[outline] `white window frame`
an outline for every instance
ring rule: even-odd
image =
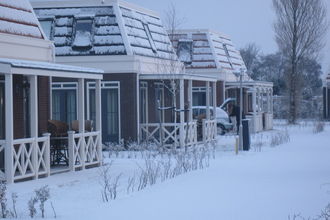
[[[52,116],[53,115],[52,112],[53,111],[52,106],[52,100],[53,90],[76,90],[76,118],[78,119],[78,86],[78,82],[51,82],[51,86],[50,103],[51,108],[50,115],[50,119],[53,119]],[[68,87],[63,86],[65,85],[69,85],[71,84],[76,86]],[[55,85],[59,85],[61,87],[52,87]]]
[[[103,88],[104,89],[118,89],[118,118],[119,116],[118,123],[118,130],[119,130],[118,134],[119,138],[118,136],[119,143],[121,140],[121,97],[120,81],[101,81],[101,92]],[[87,100],[87,110],[86,108],[87,116],[87,120],[90,120],[90,90],[95,88],[96,83],[94,82],[87,82],[87,92],[86,96]],[[102,112],[102,106],[101,106],[100,107]],[[102,105],[102,102],[101,104]]]
[[[149,120],[149,99],[148,86],[148,82],[144,81],[141,81],[140,84],[140,90],[143,89],[145,89],[146,93],[146,122],[144,122],[148,124]],[[141,115],[141,112],[140,113]]]

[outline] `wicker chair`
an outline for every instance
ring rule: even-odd
[[[62,165],[62,164],[66,165],[70,164],[68,162],[68,127],[67,123],[61,121],[55,120],[49,120],[48,123],[48,131],[51,135],[51,146],[50,150],[51,158],[51,164],[54,165]]]
[[[73,120],[75,121],[72,121],[71,125],[71,129],[76,132],[79,132],[79,121],[77,120]],[[85,120],[85,131],[90,132],[93,130],[92,127],[92,121],[90,120]]]

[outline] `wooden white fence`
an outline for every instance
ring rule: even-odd
[[[13,144],[11,147],[13,157],[10,163],[4,163],[13,165],[9,167],[5,167],[5,172],[8,170],[13,176],[8,178],[14,181],[29,178],[37,178],[41,175],[50,176],[50,135],[46,133],[43,137],[19,139],[13,140]],[[3,140],[0,143],[0,151],[4,152],[6,149],[6,144]],[[1,175],[6,175],[1,170]],[[6,160],[11,158],[5,158]]]
[[[202,122],[203,141],[203,143],[208,143],[216,140],[217,132],[217,124],[216,120],[208,120],[204,119]]]
[[[180,143],[183,143],[189,146],[193,145],[197,143],[197,126],[195,121],[189,123],[185,123],[182,127],[180,123],[156,123],[140,124],[141,130],[140,134],[141,140],[153,142],[159,146],[163,145],[164,146],[180,146]],[[184,139],[180,142],[180,132],[181,128],[183,133],[181,136]],[[188,134],[187,131],[187,126],[188,128]]]
[[[73,171],[77,169],[85,169],[86,166],[95,165],[101,164],[102,160],[102,147],[100,138],[101,136],[99,131],[93,132],[83,133],[79,133],[75,134],[72,130],[68,135],[69,141],[68,140],[69,158],[69,168]]]

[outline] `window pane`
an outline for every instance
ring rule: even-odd
[[[0,121],[1,119],[0,124],[0,139],[4,139],[5,137],[5,130],[4,132],[5,128],[4,126],[5,124],[5,110],[4,112],[5,108],[4,91],[4,84],[2,83],[0,83]]]
[[[92,47],[91,36],[92,24],[92,20],[77,20],[76,25],[75,40],[74,38],[73,47],[75,47],[77,49],[89,49]]]
[[[181,61],[187,64],[191,64],[192,62],[192,51],[193,53],[192,41],[190,40],[180,40],[178,43],[177,54],[180,60]]]
[[[52,21],[51,20],[48,20],[44,21],[40,21],[41,26],[44,32],[48,39],[51,39]]]

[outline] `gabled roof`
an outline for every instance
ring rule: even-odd
[[[36,17],[28,0],[0,0],[0,32],[3,33],[16,35],[34,38],[43,38],[42,33],[39,28],[38,21]]]
[[[177,30],[170,37],[174,47],[177,51],[180,60],[186,63],[185,64],[187,69],[217,69],[224,72],[232,72],[241,69],[241,68],[246,69],[246,67],[240,54],[233,44],[230,38],[220,33],[214,31],[203,29],[195,29],[191,30]],[[185,62],[187,58],[187,53],[182,53],[181,49],[181,45],[184,45],[187,41],[191,41],[192,47],[190,53],[191,58],[190,62]]]
[[[39,20],[47,20],[52,21],[52,29],[50,39],[54,41],[56,48],[56,56],[89,55],[138,55],[158,58],[173,59],[177,58],[166,31],[162,24],[159,16],[153,12],[125,2],[113,0],[50,0],[44,1],[33,0],[31,1]],[[76,30],[76,22],[83,19],[92,21],[92,28],[89,36],[84,38],[86,47],[84,48],[77,46],[77,38],[81,37]]]

